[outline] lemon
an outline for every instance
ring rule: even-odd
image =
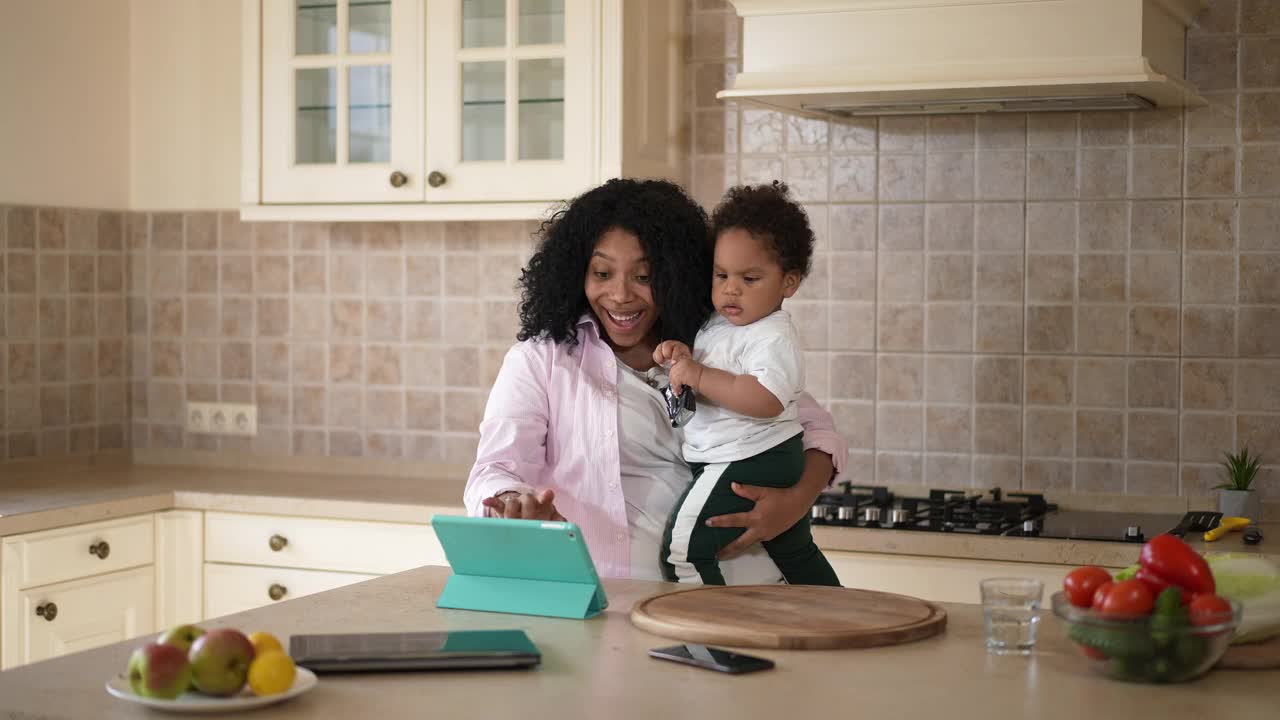
[[[251,634],[248,637],[255,651],[255,656],[274,650],[284,652],[284,649],[278,639],[270,633],[259,631]]]
[[[281,650],[268,650],[255,658],[250,664],[248,674],[248,683],[253,693],[258,696],[264,696],[282,693],[290,689],[296,674],[296,668],[291,658]]]

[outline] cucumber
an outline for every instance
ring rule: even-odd
[[[1180,589],[1173,587],[1169,587],[1160,593],[1155,603],[1150,623],[1152,641],[1159,650],[1168,649],[1174,642],[1180,629],[1186,626],[1188,618],[1186,610],[1181,606],[1182,595]]]
[[[1102,651],[1110,657],[1141,660],[1149,659],[1155,652],[1155,645],[1149,634],[1134,629],[1118,627],[1114,628],[1081,624],[1075,624],[1070,627],[1069,637],[1077,643]]]

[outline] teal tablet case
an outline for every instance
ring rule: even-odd
[[[435,515],[432,519],[433,528],[454,571],[437,601],[437,607],[582,619],[596,615],[607,606],[607,600],[580,529],[573,523]]]

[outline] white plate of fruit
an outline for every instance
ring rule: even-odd
[[[213,713],[255,708],[288,700],[314,688],[319,682],[311,671],[296,666],[275,637],[265,632],[255,632],[247,636],[235,629],[221,628],[207,631],[194,625],[183,625],[171,629],[133,652],[125,672],[105,683],[107,692],[118,698],[161,710],[190,713]]]

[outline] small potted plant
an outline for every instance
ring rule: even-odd
[[[1258,473],[1262,462],[1261,455],[1251,454],[1247,446],[1237,453],[1224,452],[1226,459],[1222,464],[1226,482],[1216,487],[1221,491],[1219,497],[1219,510],[1227,517],[1242,517],[1257,521],[1261,519],[1261,499],[1258,492],[1251,489],[1251,485]]]

